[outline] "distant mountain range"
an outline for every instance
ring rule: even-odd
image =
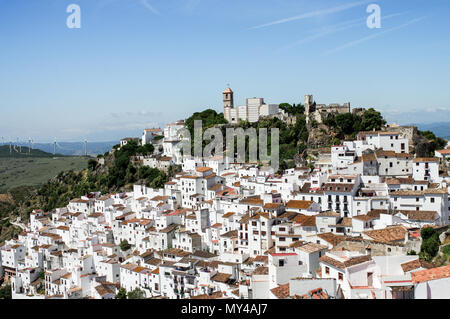
[[[84,142],[57,142],[56,147],[56,153],[61,155],[70,156],[80,156],[84,155]],[[118,144],[118,141],[112,141],[108,142],[87,142],[87,152],[89,156],[96,156],[110,151],[114,145]],[[51,156],[53,156],[54,148],[54,143],[34,143],[32,146],[33,150],[31,151],[37,154],[39,153],[34,151],[40,150],[47,153]],[[16,148],[22,147],[22,152],[25,153],[23,150],[25,147],[28,153],[29,143],[16,143],[12,146]],[[9,155],[9,144],[0,147],[6,149],[5,155]]]

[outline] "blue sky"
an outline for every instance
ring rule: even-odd
[[[235,93],[236,104],[243,104],[246,97],[264,97],[267,103],[302,102],[304,94],[314,94],[317,103],[351,102],[352,107],[376,107],[391,121],[403,123],[448,121],[450,112],[450,0],[384,0],[380,1],[334,0],[84,0],[0,0],[0,136],[15,140],[32,138],[37,141],[70,141],[86,139],[93,141],[115,140],[125,136],[138,136],[143,128],[163,125],[209,107],[222,112],[221,92],[229,82]],[[371,2],[381,6],[382,29],[369,29],[366,25],[366,8]],[[66,8],[73,2],[81,7],[81,29],[68,29]]]

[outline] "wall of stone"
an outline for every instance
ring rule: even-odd
[[[400,244],[393,244],[381,243],[368,240],[361,239],[355,240],[349,239],[351,240],[346,240],[342,242],[335,246],[335,249],[339,249],[342,248],[346,249],[350,251],[356,251],[363,254],[367,253],[366,248],[369,247],[372,256],[400,255],[404,255],[408,252],[406,245]]]

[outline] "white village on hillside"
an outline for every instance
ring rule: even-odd
[[[13,299],[114,299],[122,288],[129,292],[139,289],[144,292],[146,298],[195,299],[416,299],[450,298],[450,266],[438,266],[418,258],[422,243],[421,230],[429,227],[438,234],[442,250],[450,244],[450,195],[449,190],[450,178],[443,168],[449,166],[450,148],[437,151],[434,157],[418,157],[412,151],[414,128],[388,124],[380,130],[359,132],[353,140],[345,140],[339,145],[319,149],[317,156],[278,172],[269,166],[225,161],[223,157],[197,158],[182,154],[180,132],[185,126],[185,121],[178,121],[161,128],[147,128],[139,138],[122,138],[120,148],[135,139],[141,145],[154,144],[154,155],[132,158],[135,163],[165,171],[176,164],[182,167],[160,190],[134,184],[133,191],[121,193],[92,193],[71,200],[67,206],[50,211],[34,209],[27,224],[21,224],[23,232],[0,248],[0,273],[11,285]],[[289,124],[292,118],[276,104],[267,104],[263,98],[247,98],[244,105],[234,107],[234,92],[229,87],[222,93],[224,119],[233,125],[243,121],[254,123],[263,118],[276,117]],[[312,95],[305,95],[305,121],[320,123],[324,113],[362,112],[359,108],[351,109],[350,103],[324,105],[315,103]],[[99,165],[106,165],[99,159]]]

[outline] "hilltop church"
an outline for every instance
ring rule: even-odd
[[[246,98],[246,104],[235,108],[234,105],[234,94],[232,90],[228,86],[223,92],[224,117],[228,122],[233,124],[237,124],[239,120],[245,121],[246,120],[251,123],[256,122],[262,117],[270,116],[271,115],[275,115],[279,113],[279,104],[265,104],[263,98]]]

